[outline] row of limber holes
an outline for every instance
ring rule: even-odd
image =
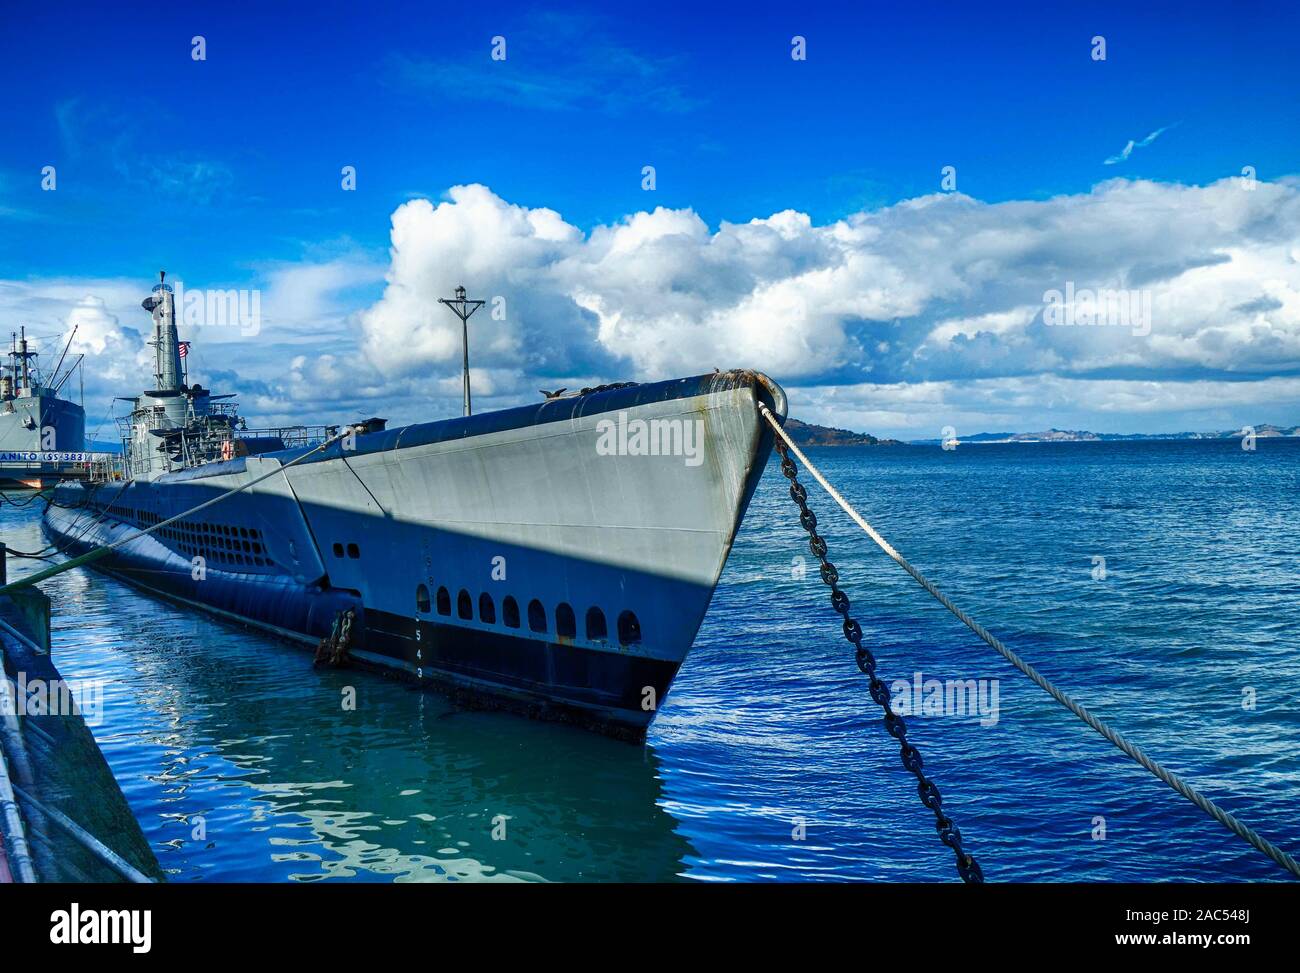
[[[639,621],[633,611],[625,610],[617,618],[617,633],[619,644],[626,645],[641,643],[642,637]],[[602,642],[609,638],[604,612],[598,606],[587,609],[585,620],[585,633],[587,641]],[[555,610],[556,637],[576,638],[577,624],[573,608],[562,601]],[[528,629],[533,632],[544,634],[549,632],[545,607],[536,598],[528,603],[527,614]],[[513,596],[506,596],[502,603],[502,623],[509,628],[521,628],[521,617],[518,604]],[[490,594],[484,591],[478,598],[478,620],[485,624],[496,624],[496,606]],[[473,620],[474,616],[472,597],[467,590],[461,589],[457,597],[456,614],[460,619]],[[446,617],[452,614],[451,596],[447,588],[441,586],[436,593],[436,613]],[[427,614],[433,610],[428,589],[423,583],[416,588],[416,606],[418,611]]]
[[[174,542],[187,555],[199,555],[227,564],[273,566],[268,552],[263,550],[260,530],[210,522],[196,522],[181,520],[170,526],[161,528],[155,533]],[[124,523],[147,527],[152,527],[162,523],[164,517],[150,511],[110,504],[104,511]]]

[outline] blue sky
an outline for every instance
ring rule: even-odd
[[[144,318],[128,302],[161,266],[193,287],[249,287],[265,292],[265,319],[256,336],[196,335],[205,383],[235,385],[253,415],[324,419],[331,403],[408,420],[454,413],[455,356],[420,277],[509,297],[511,319],[482,327],[483,407],[527,401],[539,381],[648,378],[738,364],[766,367],[810,418],[889,433],[934,436],[937,421],[964,429],[1069,425],[1137,431],[1300,420],[1293,247],[1300,131],[1295,122],[1297,13],[1281,3],[1213,10],[1192,4],[915,5],[661,4],[641,7],[320,3],[241,10],[51,4],[7,9],[0,48],[0,315],[50,337],[81,321],[103,363],[90,397],[130,391]],[[1164,314],[1129,348],[1097,328],[1098,343],[1035,337],[1043,322],[1015,316],[1064,283],[1151,289]],[[962,241],[1039,234],[1032,242],[975,255],[927,280],[946,232]],[[788,210],[808,223],[736,240],[719,231]],[[1244,215],[1229,182],[1248,165],[1262,183]],[[942,167],[955,166],[958,191],[917,213],[909,202],[939,193]],[[819,270],[860,268],[813,298]],[[566,229],[538,233],[525,214],[551,211]],[[451,200],[452,186],[485,186],[479,205]],[[396,221],[408,227],[405,263],[389,252]],[[1129,249],[1110,262],[1094,258],[1112,236]],[[497,242],[468,259],[462,233]],[[1194,309],[1231,291],[1219,317]],[[341,166],[356,166],[356,191],[340,189]],[[829,228],[865,219],[851,243]],[[791,60],[792,36],[806,37],[807,61]],[[56,166],[57,190],[41,190],[41,168]],[[191,59],[192,36],[206,38],[207,60]],[[506,60],[490,59],[493,36],[506,37]],[[1091,58],[1093,36],[1106,37],[1106,61]],[[642,166],[656,167],[655,190],[642,189]],[[327,397],[316,390],[336,381],[347,391]],[[767,299],[773,320],[755,320]]]

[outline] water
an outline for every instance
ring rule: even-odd
[[[66,677],[108,679],[103,720],[94,733],[172,881],[785,880],[953,881],[955,874],[854,666],[775,464],[762,482],[697,642],[643,748],[513,716],[456,710],[439,696],[358,671],[314,671],[304,651],[142,596],[115,582],[76,570],[45,583],[56,610],[55,656]],[[1300,441],[1260,440],[1253,454],[1231,441],[815,450],[815,460],[897,547],[963,606],[1060,685],[1285,849],[1300,853],[1300,532]],[[991,881],[1273,880],[1284,874],[1088,730],[967,632],[851,525],[809,481],[811,501],[885,679],[998,680],[997,721],[953,714],[908,717],[911,736]],[[0,511],[4,540],[27,551],[40,546],[36,506]],[[1094,557],[1105,557],[1106,578],[1094,579]]]

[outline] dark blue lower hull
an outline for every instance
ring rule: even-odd
[[[251,626],[313,649],[330,632],[337,615],[351,608],[357,614],[349,662],[447,693],[463,705],[516,712],[534,718],[566,722],[630,741],[640,741],[680,667],[678,662],[586,648],[574,644],[409,617],[365,607],[354,591],[300,584],[285,576],[208,571],[201,581],[188,574],[188,561],[144,556],[129,547],[94,563],[94,569],[156,596],[202,610],[233,623]],[[75,530],[64,531],[47,515],[46,530],[66,554],[78,555],[133,531],[125,525],[102,525],[90,540],[77,538]]]

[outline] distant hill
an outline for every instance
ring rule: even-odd
[[[981,433],[957,437],[959,442],[965,444],[990,444],[1054,442],[1154,441],[1217,439],[1240,439],[1242,435],[1241,429],[1212,432],[1188,432],[1145,434],[1131,434],[1097,433],[1079,430],[1059,430],[1054,428],[1040,432],[1020,433],[1003,432]],[[1270,424],[1262,424],[1254,427],[1256,438],[1279,438],[1300,436],[1300,426],[1287,427]],[[916,445],[938,445],[941,439],[911,440]]]
[[[868,434],[854,432],[842,429],[807,423],[788,417],[783,427],[793,441],[800,446],[854,446],[903,445],[900,441],[891,439],[881,439]]]

